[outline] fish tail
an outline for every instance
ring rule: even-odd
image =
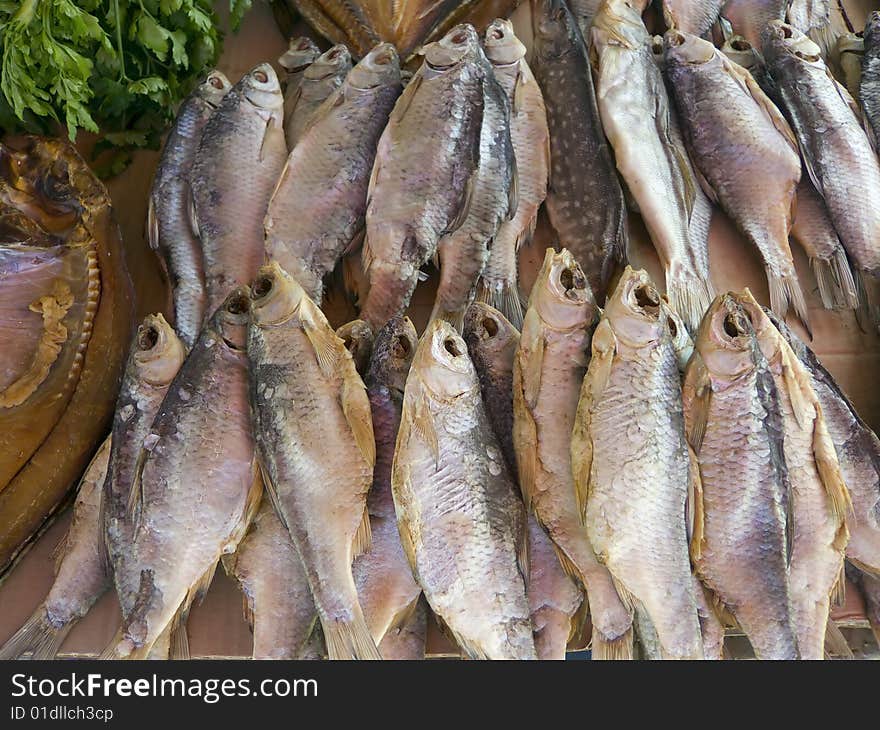
[[[358,605],[351,620],[331,619],[321,616],[321,623],[329,660],[382,660],[381,656],[372,637],[361,610]]]
[[[521,330],[523,319],[523,303],[516,282],[503,282],[499,285],[493,286],[481,278],[478,284],[476,300],[488,304],[503,314],[517,330]]]
[[[668,297],[671,305],[683,320],[687,328],[691,333],[695,333],[704,315],[714,298],[714,290],[710,281],[693,271],[689,271],[681,267],[670,267],[666,273],[666,282]]]
[[[176,622],[171,630],[171,635],[169,659],[176,660],[187,660],[191,659],[190,646],[189,648],[188,636],[185,618],[181,618],[180,622]]]
[[[601,635],[594,626],[592,644],[592,659],[597,660],[610,660],[614,661],[629,660],[633,660],[633,631],[631,627],[622,635],[614,639],[609,639]]]
[[[790,305],[806,330],[810,340],[812,340],[812,334],[803,293],[796,274],[793,269],[790,273],[778,274],[767,267],[766,272],[770,294],[771,310],[784,320]]]
[[[810,264],[817,282],[821,299],[825,309],[856,309],[859,305],[859,299],[858,290],[844,248],[838,247],[829,259],[810,258]]]
[[[825,653],[830,658],[854,659],[853,653],[846,639],[837,624],[829,617],[827,623],[825,637]]]
[[[45,604],[41,604],[14,635],[0,648],[0,660],[9,660],[18,659],[29,653],[34,660],[47,659],[54,659],[63,642],[76,621],[70,621],[60,626],[53,625],[46,612]]]
[[[441,308],[438,302],[432,311],[429,322],[435,319],[440,319],[450,323],[460,335],[463,331],[464,319],[466,309],[459,309],[451,311],[446,309]]]

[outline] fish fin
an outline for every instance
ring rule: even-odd
[[[818,418],[818,405],[809,382],[807,375],[791,349],[782,336],[778,335],[782,380],[785,385],[785,389],[790,401],[794,417],[798,425],[802,428],[806,426],[812,418]],[[814,405],[816,409],[815,414],[811,415],[811,410]]]
[[[520,360],[521,353],[517,353],[513,376],[514,424],[514,442],[516,446],[516,459],[521,491],[527,510],[533,510],[533,497],[535,492],[539,458],[537,436],[537,425],[532,412],[532,408],[524,391],[523,375]]]
[[[530,554],[531,546],[529,537],[528,512],[522,513],[522,525],[521,529],[516,536],[516,553],[518,570],[523,578],[524,584],[528,589],[530,579],[530,566],[531,568]]]
[[[187,616],[180,615],[173,620],[171,629],[169,659],[176,660],[187,660],[191,659],[190,649],[186,624]]]
[[[277,125],[271,116],[266,123],[258,161],[261,163],[270,155],[272,147],[283,148],[286,156],[287,152],[286,141],[284,137],[284,132],[281,126]]]
[[[594,626],[592,637],[592,659],[597,660],[609,660],[614,661],[633,660],[633,645],[634,635],[632,625],[619,637],[612,640],[608,640],[599,633]]]
[[[325,377],[332,379],[337,377],[337,370],[340,360],[347,351],[342,340],[336,336],[335,332],[328,324],[326,318],[317,306],[309,299],[305,299],[301,307],[301,319],[304,331],[312,346],[318,363]]]
[[[512,102],[511,111],[513,115],[518,115],[523,106],[525,90],[525,85],[527,82],[523,69],[525,63],[525,59],[520,59],[517,63],[517,72],[514,85],[514,90],[512,96]]]
[[[508,209],[507,214],[504,220],[509,221],[514,218],[519,204],[519,180],[518,169],[514,159],[510,167],[511,173],[510,184],[508,190]]]
[[[800,154],[797,138],[784,116],[763,90],[749,71],[732,62],[721,54],[722,62],[730,76],[737,80],[742,87],[762,110],[776,129],[783,137],[794,153]]]
[[[427,399],[419,391],[411,404],[412,408],[408,410],[408,418],[411,429],[429,449],[436,466],[439,462],[439,443]]]
[[[126,510],[126,514],[127,518],[134,527],[134,534],[137,535],[140,525],[140,517],[143,507],[143,472],[149,452],[146,448],[141,448],[134,466],[132,484],[128,496]]]
[[[264,487],[261,469],[255,457],[252,463],[251,485],[246,496],[245,505],[241,520],[234,530],[230,537],[229,544],[236,550],[248,532],[261,505]]]
[[[668,267],[665,274],[668,296],[671,307],[684,322],[689,332],[695,333],[704,315],[714,298],[714,290],[710,280],[706,279],[693,270],[688,270],[683,266],[677,265]]]
[[[150,246],[154,251],[159,252],[159,227],[158,218],[155,209],[154,195],[150,194],[148,203],[147,224],[148,241]],[[160,260],[165,268],[164,257],[160,256]]]
[[[584,579],[583,574],[565,551],[553,541],[553,548],[562,569],[565,574],[574,580],[580,585],[584,585]]]
[[[832,254],[830,258],[825,259],[816,257],[810,257],[809,262],[819,288],[820,297],[824,308],[830,310],[842,308],[857,309],[859,305],[858,290],[844,249],[840,245]]]
[[[831,589],[830,598],[832,605],[839,607],[843,606],[845,604],[846,596],[846,583],[845,564],[842,564],[839,572],[834,584]]]
[[[356,230],[347,244],[340,257],[347,257],[353,255],[362,245],[366,234],[365,223]]]
[[[528,309],[524,320],[522,340],[533,329],[535,334],[526,342],[521,341],[518,357],[518,363],[521,367],[523,378],[523,394],[530,409],[536,406],[540,390],[542,377],[545,342],[541,326],[528,327],[529,319],[536,319],[540,317],[534,309]]]
[[[460,649],[464,653],[466,658],[472,660],[488,660],[489,658],[484,651],[461,634],[449,628],[449,632]]]
[[[349,621],[334,620],[321,618],[321,623],[329,660],[381,660],[382,658],[374,642],[359,605],[355,611],[354,617]]]
[[[369,511],[365,505],[361,521],[354,536],[352,551],[353,558],[355,558],[369,552],[371,548],[372,537]]]
[[[398,98],[389,117],[389,125],[391,122],[398,123],[404,117],[410,106],[416,93],[420,87],[423,80],[423,71],[421,67],[412,77]]]
[[[705,541],[705,517],[703,497],[704,497],[701,475],[696,455],[691,447],[687,444],[689,459],[689,472],[688,495],[686,507],[689,545],[691,558],[695,560],[700,559]]]
[[[256,458],[264,489],[264,493],[268,495],[273,507],[275,514],[283,526],[290,532],[290,529],[281,507],[281,503],[276,486],[271,478],[268,470],[260,459]]]
[[[589,603],[582,591],[579,587],[581,597],[581,601],[577,608],[572,615],[570,621],[570,629],[567,641],[570,650],[581,650],[582,647],[571,648],[571,644],[580,636],[583,639],[582,635],[586,622],[589,617]]]
[[[201,238],[197,212],[195,206],[194,198],[190,194],[188,208],[190,229],[194,237],[200,240]]]
[[[697,456],[700,452],[706,429],[711,402],[712,390],[711,378],[704,362],[698,351],[694,350],[687,368],[683,386],[683,395],[686,413],[690,415],[686,436],[689,444]]]
[[[768,283],[771,303],[771,308],[780,318],[784,319],[790,304],[812,340],[812,334],[806,305],[801,287],[793,268],[791,274],[776,274],[768,266],[765,270]]]
[[[695,177],[707,198],[715,205],[719,205],[719,199],[714,189],[699,169],[693,166],[693,169]]]
[[[610,377],[617,348],[617,340],[613,329],[608,319],[602,318],[594,332],[592,342],[592,355],[586,375],[582,383],[571,442],[571,457],[578,511],[582,524],[586,519],[586,513],[591,483],[593,455],[592,438],[590,430],[592,411],[596,404],[601,399]]]
[[[71,621],[60,626],[54,626],[47,615],[45,604],[40,604],[34,612],[18,630],[15,634],[6,641],[0,649],[0,660],[11,660],[18,659],[25,655],[30,654],[32,659],[54,659],[71,628],[75,625],[76,621]]]
[[[684,186],[683,195],[686,220],[690,221],[696,197],[697,182],[694,178],[689,160],[685,151],[680,148],[670,133],[671,123],[669,104],[667,95],[663,92],[654,94],[654,120],[659,139],[665,149],[672,168],[678,169]]]
[[[396,520],[402,548],[413,573],[416,573],[416,559],[415,542],[412,534],[409,529],[409,525],[401,510],[395,509]],[[411,482],[411,475],[409,466],[395,464],[392,473],[392,489],[395,505],[406,500],[401,498],[400,493],[407,494],[412,491]],[[406,444],[411,434],[409,425],[402,422],[397,443]],[[405,427],[406,433],[402,432]]]
[[[364,459],[372,469],[375,464],[375,441],[369,402],[363,382],[358,375],[352,360],[350,373],[346,373],[343,383],[341,401],[343,412],[355,442]]]
[[[833,545],[835,550],[844,551],[849,539],[848,519],[854,512],[849,492],[841,472],[834,444],[828,432],[821,406],[817,402],[815,406],[816,410],[816,417],[814,421],[813,440],[812,449],[820,477],[829,499],[832,514],[838,526]]]
[[[176,615],[182,615],[188,613],[189,607],[195,603],[197,605],[201,603],[208,591],[213,580],[219,560],[215,560],[205,572],[189,589],[186,596],[178,610]]]
[[[853,653],[840,629],[834,620],[829,616],[827,620],[824,643],[825,657],[829,659],[833,658],[842,659],[854,659]]]
[[[451,223],[446,227],[445,234],[453,233],[462,226],[469,216],[474,194],[477,176],[477,168],[475,167],[474,172],[471,174],[466,183],[460,207]]]
[[[423,283],[427,281],[431,277],[428,273],[421,269],[419,269],[417,273],[417,279],[419,283]],[[439,261],[435,253],[434,262],[435,267],[439,268]]]

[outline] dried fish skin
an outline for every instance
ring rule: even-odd
[[[285,77],[282,85],[284,98],[283,111],[283,127],[287,129],[289,119],[292,111],[300,97],[300,89],[304,72],[321,54],[320,48],[309,38],[305,37],[297,37],[289,39],[288,50],[278,58],[278,64],[285,70]]]
[[[664,658],[703,659],[703,649],[691,568],[685,519],[687,496],[692,487],[692,467],[685,435],[678,359],[660,295],[645,272],[627,268],[604,308],[602,318],[592,337],[592,356],[581,390],[571,444],[571,458],[578,498],[593,549],[601,562],[608,567],[618,587],[632,602],[642,604],[656,630],[661,654]]]
[[[586,587],[593,628],[593,657],[598,658],[630,658],[632,649],[632,613],[621,601],[608,570],[597,561],[581,518],[571,466],[570,446],[580,389],[587,366],[590,340],[599,313],[583,271],[570,252],[547,249],[542,267],[532,291],[514,364],[513,386],[514,400],[514,442],[521,490],[527,507],[550,536],[565,571]]]
[[[349,49],[343,44],[336,44],[319,56],[303,70],[296,98],[290,102],[284,116],[284,131],[288,149],[292,151],[313,121],[318,110],[322,105],[343,83],[352,67],[352,59]]]
[[[370,182],[362,259],[370,284],[360,315],[376,330],[405,309],[418,281],[419,268],[434,255],[440,237],[459,228],[467,217],[479,155],[480,131],[483,119],[483,85],[488,66],[475,30],[470,25],[461,25],[424,49],[425,61],[400,96],[381,137]]]
[[[719,14],[725,5],[725,0],[663,0],[663,15],[668,27],[698,36],[705,36],[718,19]]]
[[[0,660],[18,659],[27,654],[34,660],[55,658],[69,632],[111,584],[101,537],[101,514],[102,486],[106,474],[110,450],[109,436],[98,450],[80,482],[73,510],[73,517],[67,533],[60,544],[54,580],[47,596],[21,628],[0,647]]]
[[[637,205],[665,270],[668,297],[691,331],[696,331],[703,314],[715,296],[709,273],[706,240],[692,240],[691,224],[698,195],[702,195],[676,122],[661,72],[653,58],[651,40],[639,14],[624,0],[609,0],[601,6],[591,29],[591,52],[597,61],[596,95],[604,130],[615,153],[616,165]]]
[[[843,244],[859,271],[870,277],[880,276],[880,164],[861,122],[859,109],[848,93],[830,74],[819,53],[818,46],[796,29],[781,22],[774,22],[765,30],[765,52],[769,74],[802,150],[806,169],[816,189],[825,201],[831,221]]]
[[[387,43],[373,49],[348,75],[342,84],[315,113],[312,122],[290,154],[270,199],[264,224],[267,255],[294,276],[317,305],[321,303],[324,280],[345,252],[355,248],[364,231],[367,191],[379,138],[401,89],[400,72],[396,51]]]
[[[790,573],[791,604],[800,656],[804,659],[824,659],[825,636],[832,596],[843,587],[844,551],[849,538],[846,516],[852,512],[852,505],[818,399],[810,384],[810,375],[746,288],[736,299],[751,319],[757,341],[776,385],[778,410],[783,426],[783,442],[790,493],[789,497]]]
[[[530,241],[536,225],[538,209],[546,197],[550,166],[549,134],[543,96],[535,78],[525,59],[526,48],[517,38],[509,21],[499,19],[490,24],[484,36],[484,48],[497,80],[505,90],[510,106],[510,134],[515,156],[517,205],[512,218],[502,222],[493,240],[490,252],[478,286],[477,299],[495,307],[516,327],[521,327],[523,313],[518,284],[517,253],[522,246]]]
[[[192,226],[191,215],[192,204],[190,182],[190,175],[202,132],[209,119],[231,87],[230,81],[220,72],[214,69],[182,104],[173,125],[166,138],[150,192],[147,225],[150,245],[161,259],[166,278],[170,284],[175,327],[188,349],[194,345],[205,317],[206,299],[204,266],[200,241]]]
[[[782,115],[748,72],[735,64],[707,41],[676,31],[669,31],[664,38],[667,77],[670,81],[688,149],[706,195],[721,206],[760,253],[768,279],[772,309],[784,318],[790,305],[803,323],[808,326],[808,314],[788,241],[796,190],[801,174],[801,163],[795,136]]]
[[[189,606],[207,590],[221,555],[235,551],[258,507],[262,488],[254,472],[254,445],[248,399],[247,362],[245,351],[249,304],[248,291],[235,288],[209,321],[162,402],[139,456],[129,499],[129,515],[134,524],[130,555],[130,573],[140,577],[135,596],[122,597],[120,604],[132,606],[114,639],[101,656],[105,658],[142,660],[179,614],[186,615]]]
[[[478,379],[464,342],[448,322],[434,319],[420,341],[406,383],[400,429],[393,464],[392,488],[401,539],[414,574],[433,610],[453,634],[463,651],[472,659],[536,659],[525,584],[527,552],[526,513],[510,477],[482,403]]]
[[[861,103],[875,136],[880,134],[880,11],[875,11],[870,14],[864,30],[864,52],[859,93]]]
[[[705,317],[695,341],[696,349],[684,377],[683,394],[686,435],[699,465],[699,488],[694,492],[690,550],[695,573],[719,603],[731,613],[748,638],[758,659],[799,659],[795,624],[791,608],[793,592],[788,573],[788,499],[790,488],[783,444],[783,425],[772,375],[755,339],[754,330],[744,310],[730,294],[717,297]]]
[[[269,200],[287,155],[281,123],[283,99],[276,73],[267,62],[254,68],[229,90],[205,126],[191,171],[193,216],[202,245],[207,296],[206,311],[211,316],[234,288],[249,283],[264,260],[263,222]]]
[[[375,460],[375,445],[369,401],[349,350],[296,281],[274,262],[262,267],[252,286],[252,306],[247,348],[250,365],[250,394],[257,450],[266,488],[301,558],[316,605],[330,659],[381,659],[367,626],[352,575],[354,557],[370,548],[370,529],[367,501]],[[332,451],[334,459],[325,458]]]
[[[603,133],[586,45],[574,19],[562,0],[540,0],[532,4],[532,22],[535,35],[532,69],[542,92],[546,108],[550,142],[550,179],[545,204],[560,247],[568,249],[582,266],[597,302],[604,302],[605,290],[615,267],[625,260],[627,240],[625,201],[609,149]]]

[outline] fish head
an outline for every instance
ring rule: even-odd
[[[452,68],[463,62],[473,59],[477,55],[481,48],[478,34],[472,25],[464,23],[454,27],[440,39],[425,46],[422,50],[426,63],[435,70],[443,70]]]
[[[283,106],[283,98],[279,81],[276,73],[269,63],[261,63],[246,74],[239,83],[244,97],[257,109],[271,111],[280,110]]]
[[[301,72],[318,58],[320,51],[317,45],[310,38],[304,37],[290,38],[288,50],[278,58],[278,63],[288,74]]]
[[[606,302],[603,315],[611,323],[617,341],[634,348],[641,348],[658,341],[669,331],[666,327],[666,315],[661,294],[654,285],[646,271],[627,266],[616,287]]]
[[[346,348],[351,354],[359,374],[364,375],[369,363],[374,340],[373,331],[369,324],[363,320],[357,319],[343,325],[336,330],[336,334],[344,343]]]
[[[715,376],[725,379],[733,379],[751,370],[754,366],[755,333],[748,316],[736,299],[735,295],[728,293],[716,297],[703,319],[697,333],[695,347],[710,373]]]
[[[323,53],[304,71],[303,78],[313,81],[317,81],[340,75],[351,67],[351,55],[347,46],[343,44],[337,44]]]
[[[702,66],[713,60],[718,52],[712,43],[697,36],[675,29],[666,32],[664,36],[664,51],[666,64],[671,68],[691,67],[690,68]]]
[[[221,71],[214,69],[207,76],[197,89],[197,95],[212,107],[217,108],[232,86],[228,79]]]
[[[762,32],[763,49],[769,61],[777,61],[784,58],[796,59],[807,64],[824,64],[819,46],[803,33],[792,26],[780,20],[771,20]]]
[[[356,88],[367,89],[400,83],[400,63],[398,54],[393,44],[389,43],[380,43],[364,56],[361,60],[350,72],[347,78],[347,82]]]
[[[384,385],[399,395],[403,394],[407,378],[418,344],[418,336],[414,326],[408,317],[398,315],[387,322],[378,333],[374,342],[373,351],[366,380],[369,387]]]
[[[601,10],[595,16],[589,33],[601,46],[610,45],[616,45],[631,49],[639,48],[648,42],[650,38],[641,17],[641,12],[633,7],[633,0],[605,0],[600,6]]]
[[[758,70],[763,66],[763,58],[759,51],[751,45],[750,41],[739,35],[733,35],[725,41],[721,49],[722,53],[735,63],[751,72]]]
[[[507,319],[504,315],[493,307],[483,302],[473,302],[465,314],[463,330],[463,335],[470,353],[482,352],[489,356],[488,360],[498,363],[509,362],[512,366],[513,354],[519,345],[519,332]],[[508,353],[510,357],[503,357],[504,353]]]
[[[443,320],[435,319],[429,325],[418,344],[412,366],[424,386],[441,399],[452,399],[479,388],[475,369],[468,355],[466,344],[451,324]]]
[[[541,319],[552,328],[559,330],[567,330],[592,322],[597,318],[598,310],[593,295],[584,272],[572,254],[565,248],[558,252],[549,247],[546,252],[544,261],[533,288],[528,307],[535,307]]]
[[[526,55],[526,47],[515,34],[512,23],[508,19],[498,18],[491,22],[484,33],[484,47],[486,55],[491,62],[496,65],[508,65],[520,61]]]
[[[572,14],[567,7],[565,0],[535,0],[532,4],[532,25],[536,52],[543,58],[557,58],[565,55],[580,44],[583,40],[582,35]]]
[[[272,261],[260,269],[250,288],[251,296],[250,310],[252,323],[258,327],[266,327],[285,322],[294,315],[307,295],[299,283],[276,262]]]
[[[734,295],[736,300],[746,314],[753,329],[759,346],[765,358],[771,363],[777,356],[781,342],[780,333],[747,287],[739,293]]]
[[[655,61],[658,65],[662,67],[664,60],[664,48],[663,37],[659,35],[654,35],[651,39],[651,51]]]
[[[186,356],[185,347],[174,330],[167,322],[161,313],[147,315],[138,328],[132,348],[131,362],[139,380],[153,386],[161,387],[169,384],[180,368]]]
[[[219,337],[227,348],[236,352],[242,352],[246,351],[247,333],[251,304],[249,287],[238,287],[231,292],[214,314],[212,320],[213,327]]]
[[[880,43],[880,11],[875,10],[870,13],[864,30],[863,39],[866,46],[873,47]]]

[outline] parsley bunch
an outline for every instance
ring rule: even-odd
[[[101,135],[96,152],[114,147],[116,152],[104,173],[114,174],[125,166],[131,147],[157,147],[163,132],[173,118],[177,105],[219,56],[221,38],[211,0],[23,0],[16,2],[0,0],[0,55],[2,62],[0,85],[0,128],[45,132],[54,121],[64,123],[72,141],[80,128]],[[231,22],[236,29],[252,0],[230,0]]]

